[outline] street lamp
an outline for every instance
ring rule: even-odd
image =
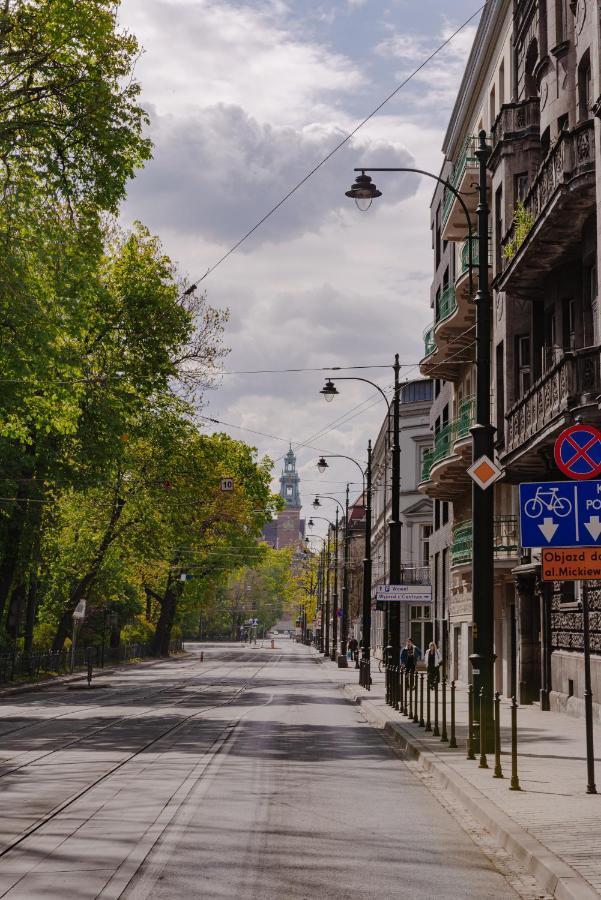
[[[320,457],[320,458],[317,464],[317,467],[320,474],[323,474],[325,471],[329,466],[327,462],[324,457]]]
[[[366,521],[365,554],[363,562],[363,593],[362,616],[363,646],[363,667],[360,674],[367,670],[367,682],[370,683],[369,669],[371,619],[371,440],[368,444],[367,466],[365,472],[354,458],[339,454],[330,454],[327,458],[341,458],[349,460],[355,464],[361,472],[363,481],[363,492]],[[347,483],[346,493],[344,567],[343,608],[341,643],[339,664],[342,668],[348,664],[346,655],[347,651],[349,619],[348,577],[349,557],[349,539],[350,535],[349,520],[349,483]],[[322,456],[320,463],[326,460]]]
[[[332,380],[328,379],[324,387],[320,392],[324,398],[327,402],[331,402],[338,393],[338,391],[335,386]]]
[[[321,625],[319,641],[319,651],[324,655],[329,655],[329,597],[326,588],[326,561],[329,568],[329,562],[326,558],[329,553],[328,543],[325,538],[318,535],[313,535],[312,539],[316,538],[322,541],[323,546],[320,555],[320,561],[318,571],[318,594],[320,599],[321,621]],[[307,536],[304,543],[309,547],[311,542]]]
[[[381,192],[377,189],[370,176],[365,175],[365,170],[361,170],[361,175],[357,176],[354,185],[350,190],[346,192],[346,196],[353,198],[358,208],[362,211],[368,211],[374,198],[381,196]]]
[[[472,486],[472,556],[473,652],[470,657],[475,698],[483,691],[483,710],[488,749],[492,749],[493,741],[494,592],[494,493],[489,489],[482,489],[474,482]],[[494,460],[494,429],[490,420],[490,373],[491,299],[488,284],[489,226],[489,211],[486,175],[491,149],[486,140],[486,132],[481,129],[475,154],[479,162],[479,175],[477,217],[478,263],[478,289],[475,296],[476,315],[476,421],[471,430],[474,462],[484,455]],[[400,168],[355,168],[361,175],[346,195],[365,202],[381,195],[377,188],[366,181],[366,172],[410,172],[426,176],[444,185],[456,198],[461,205],[466,218],[470,251],[468,255],[470,296],[473,292],[471,251],[473,234],[472,220],[468,209],[459,191],[447,180],[425,170],[404,167]],[[475,703],[475,719],[479,720],[479,704]]]
[[[331,527],[334,531],[334,581],[332,601],[333,608],[332,629],[332,643],[330,657],[332,661],[336,661],[336,657],[338,638],[338,525],[339,521],[338,516],[338,509],[336,509],[335,524],[325,517],[319,516],[315,516],[316,519],[320,519],[328,523],[328,546],[329,544],[329,531]],[[307,522],[310,529],[316,526],[312,518]],[[328,586],[329,584],[329,560],[328,562]]]
[[[401,581],[401,536],[402,524],[400,513],[400,372],[399,355],[396,354],[393,366],[394,376],[394,394],[391,402],[380,386],[366,378],[355,376],[342,376],[329,379],[321,394],[331,384],[335,391],[334,381],[347,380],[360,381],[368,384],[380,393],[386,404],[389,418],[392,410],[393,427],[392,452],[391,518],[389,524],[389,553],[390,557],[389,584],[398,586]],[[389,603],[387,612],[388,624],[388,641],[385,651],[386,657],[386,698],[389,703],[392,696],[399,696],[398,691],[392,693],[390,681],[393,666],[398,666],[400,658],[400,620],[401,612],[399,603]],[[363,639],[363,652],[364,666],[367,673],[366,681],[369,685],[370,636],[366,637],[364,630]],[[364,625],[371,629],[371,598],[364,598],[364,607],[363,611]],[[373,190],[373,197],[382,195],[373,184],[371,189],[365,182],[361,182],[364,186],[362,190]],[[372,180],[364,176],[370,184]],[[358,182],[364,177],[359,175]],[[371,495],[371,483],[368,494]]]

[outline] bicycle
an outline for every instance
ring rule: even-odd
[[[537,519],[546,511],[554,513],[561,518],[568,516],[572,511],[572,504],[569,499],[559,496],[559,487],[550,488],[546,490],[539,486],[536,491],[535,496],[529,499],[524,506],[524,512],[527,517],[533,519]]]

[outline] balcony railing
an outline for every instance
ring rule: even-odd
[[[434,337],[434,325],[430,325],[424,332],[424,348],[426,357],[432,353],[433,353],[436,348],[436,345]]]
[[[529,231],[525,229],[524,222],[533,230],[560,186],[566,184],[577,175],[594,169],[595,157],[594,122],[589,120],[570,132],[563,132],[543,161],[531,186],[523,202],[522,223],[514,221],[503,239],[504,248],[503,261],[504,270],[508,267],[520,248],[528,239]]]
[[[518,529],[518,521],[516,517],[510,516],[502,516],[494,518],[494,553],[497,560],[513,558],[517,556],[519,544]],[[464,565],[471,562],[473,554],[473,528],[472,519],[459,523],[452,529],[451,560],[451,565]]]
[[[429,566],[425,565],[426,566],[403,566],[401,572],[401,583],[411,585],[430,585],[430,571]]]
[[[447,286],[442,292],[440,297],[437,302],[436,317],[436,324],[448,317],[457,309],[457,301],[454,286]]]
[[[529,132],[537,135],[540,131],[540,98],[531,98],[519,103],[506,104],[501,109],[492,127],[491,134],[492,154],[493,156],[501,140],[519,139]]]
[[[475,136],[468,136],[465,141],[459,157],[448,180],[453,187],[458,188],[462,180],[465,173],[468,168],[478,168],[478,159],[475,154],[478,144],[478,138]],[[443,227],[449,217],[452,206],[456,196],[449,189],[445,189],[443,203],[442,223]]]
[[[460,258],[460,269],[458,276],[463,274],[468,271],[471,255],[471,262],[474,273],[474,280],[476,279],[477,273],[476,268],[479,263],[479,244],[477,236],[473,236],[471,240],[471,254],[470,251],[470,239],[466,239],[461,249]],[[488,264],[492,266],[492,246],[491,235],[489,232],[488,253]]]
[[[475,399],[471,397],[463,400],[459,407],[458,418],[444,425],[435,436],[433,449],[427,452],[424,456],[422,471],[422,481],[428,481],[433,466],[452,454],[454,445],[457,441],[468,437],[475,418]]]
[[[515,450],[524,444],[551,423],[555,418],[572,407],[574,399],[588,393],[596,395],[601,390],[600,377],[600,347],[595,347],[566,352],[549,370],[534,383],[530,389],[507,413],[507,453]]]

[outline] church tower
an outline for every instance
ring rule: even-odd
[[[284,460],[284,467],[280,479],[280,494],[287,506],[277,514],[277,548],[292,546],[296,547],[302,538],[300,518],[301,502],[299,486],[300,478],[296,470],[296,458],[291,446]]]

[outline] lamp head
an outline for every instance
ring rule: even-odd
[[[320,392],[321,394],[327,402],[331,402],[339,393],[335,385],[331,379],[328,379]]]
[[[329,466],[325,458],[322,456],[319,460],[317,464],[318,471],[319,471],[322,475],[325,471]]]
[[[310,530],[313,529],[315,524],[311,517],[307,523],[307,526]]]
[[[312,503],[313,508],[317,508],[321,507],[321,504],[318,496],[317,495]]]
[[[382,195],[373,182],[370,176],[366,175],[363,169],[348,192],[344,192],[346,196],[354,199],[357,206],[361,211],[367,211],[371,205],[373,199]]]

